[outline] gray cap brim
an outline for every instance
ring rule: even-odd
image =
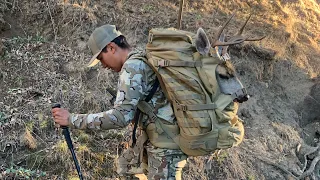
[[[97,57],[101,52],[102,51],[99,52],[94,55],[93,56],[90,61],[87,65],[87,67],[92,67],[96,65],[101,61],[97,59]]]

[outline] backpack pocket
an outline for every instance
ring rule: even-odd
[[[231,121],[235,117],[238,110],[239,105],[237,104],[239,103],[232,102],[222,110],[217,108],[216,110],[215,108],[215,110],[217,117],[217,121],[220,123],[225,123]]]
[[[218,134],[217,148],[219,149],[223,149],[232,148],[230,147],[236,146],[242,142],[244,135],[244,128],[242,122],[238,120],[236,120],[236,123],[230,127],[229,125],[220,129],[219,130]]]
[[[157,123],[151,123],[147,126],[146,131],[150,141],[152,144],[153,145],[160,148],[175,149],[180,149],[178,145],[173,141],[173,139],[162,130],[162,127],[159,127],[155,124]],[[166,123],[162,123],[163,128],[165,128],[174,134],[178,135],[179,133],[179,129],[178,125],[173,125]],[[156,121],[158,120],[161,121],[158,118]]]

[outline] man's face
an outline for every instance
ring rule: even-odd
[[[111,44],[107,45],[107,51],[105,52],[102,51],[98,56],[97,59],[99,59],[101,63],[103,68],[109,68],[117,72],[121,72],[120,71],[122,67],[122,63],[120,57],[117,53],[116,48],[118,48]]]

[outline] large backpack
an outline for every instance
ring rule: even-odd
[[[146,47],[146,62],[155,71],[163,91],[170,102],[172,103],[178,126],[170,126],[161,120],[157,119],[153,125],[153,132],[147,129],[147,133],[151,142],[156,146],[163,148],[170,148],[174,149],[179,148],[186,154],[192,156],[199,156],[209,154],[219,149],[226,149],[237,145],[242,141],[244,134],[244,129],[242,123],[236,114],[238,110],[238,103],[233,102],[234,96],[225,94],[220,91],[219,84],[216,78],[216,69],[221,60],[219,56],[215,53],[215,49],[211,48],[211,55],[207,56],[200,55],[195,46],[195,34],[185,31],[169,28],[171,29],[150,29],[148,43]],[[142,111],[150,115],[150,108],[147,104],[139,103],[138,108]],[[173,139],[174,143],[167,142],[163,139]]]

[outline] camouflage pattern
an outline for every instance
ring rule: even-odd
[[[141,54],[142,52],[133,51],[129,54],[128,59],[124,64],[120,73],[118,84],[118,89],[116,99],[113,108],[105,112],[98,113],[94,114],[72,114],[69,118],[71,128],[83,129],[87,128],[94,129],[109,129],[122,128],[127,126],[131,122],[133,118],[139,101],[144,99],[149,93],[155,81],[156,76],[152,69],[146,64],[143,61],[131,58],[134,54]],[[172,123],[175,119],[174,113],[170,103],[169,103],[161,89],[158,90],[150,101],[149,103],[155,108],[157,116],[162,119]],[[143,120],[144,125],[149,124],[147,117],[144,117]]]
[[[156,75],[152,69],[144,62],[138,59],[134,59],[132,55],[142,55],[142,52],[133,51],[129,54],[128,59],[124,64],[120,73],[118,84],[118,89],[114,107],[108,111],[94,114],[72,114],[69,119],[70,127],[80,129],[84,129],[88,128],[93,129],[112,129],[128,127],[127,129],[130,130],[130,126],[128,126],[134,117],[137,107],[138,102],[145,99],[145,98],[149,93],[156,79]],[[117,173],[123,178],[120,179],[181,179],[181,172],[186,163],[187,156],[180,150],[161,149],[154,146],[149,142],[143,129],[151,122],[146,115],[143,115],[141,119],[141,128],[139,128],[137,135],[137,142],[134,147],[126,149],[122,155],[116,159],[115,164]],[[171,105],[160,88],[158,89],[152,98],[149,103],[155,110],[155,115],[169,123],[176,123],[176,119]]]
[[[136,132],[140,132],[138,136],[136,144],[134,147],[126,149],[125,150],[120,157],[117,157],[114,163],[116,171],[120,176],[125,177],[134,177],[134,175],[139,174],[146,174],[148,165],[146,164],[148,163],[144,149],[144,145],[147,140],[147,136],[145,132],[140,129]]]
[[[163,179],[170,180],[181,180],[183,167],[187,164],[187,155],[180,150],[158,148],[154,146],[149,142],[148,142],[144,149],[139,149],[137,145],[133,148],[130,148],[125,151],[122,156],[118,158],[115,162],[115,167],[118,174],[123,178],[120,179],[140,179],[159,180]],[[139,158],[133,158],[137,156]]]
[[[148,166],[148,179],[153,179],[157,180],[161,179],[172,180],[176,179],[177,180],[181,180],[182,172],[183,167],[186,165],[187,161],[187,155],[185,154],[180,150],[164,149],[155,147],[150,143],[149,142],[147,148]]]

